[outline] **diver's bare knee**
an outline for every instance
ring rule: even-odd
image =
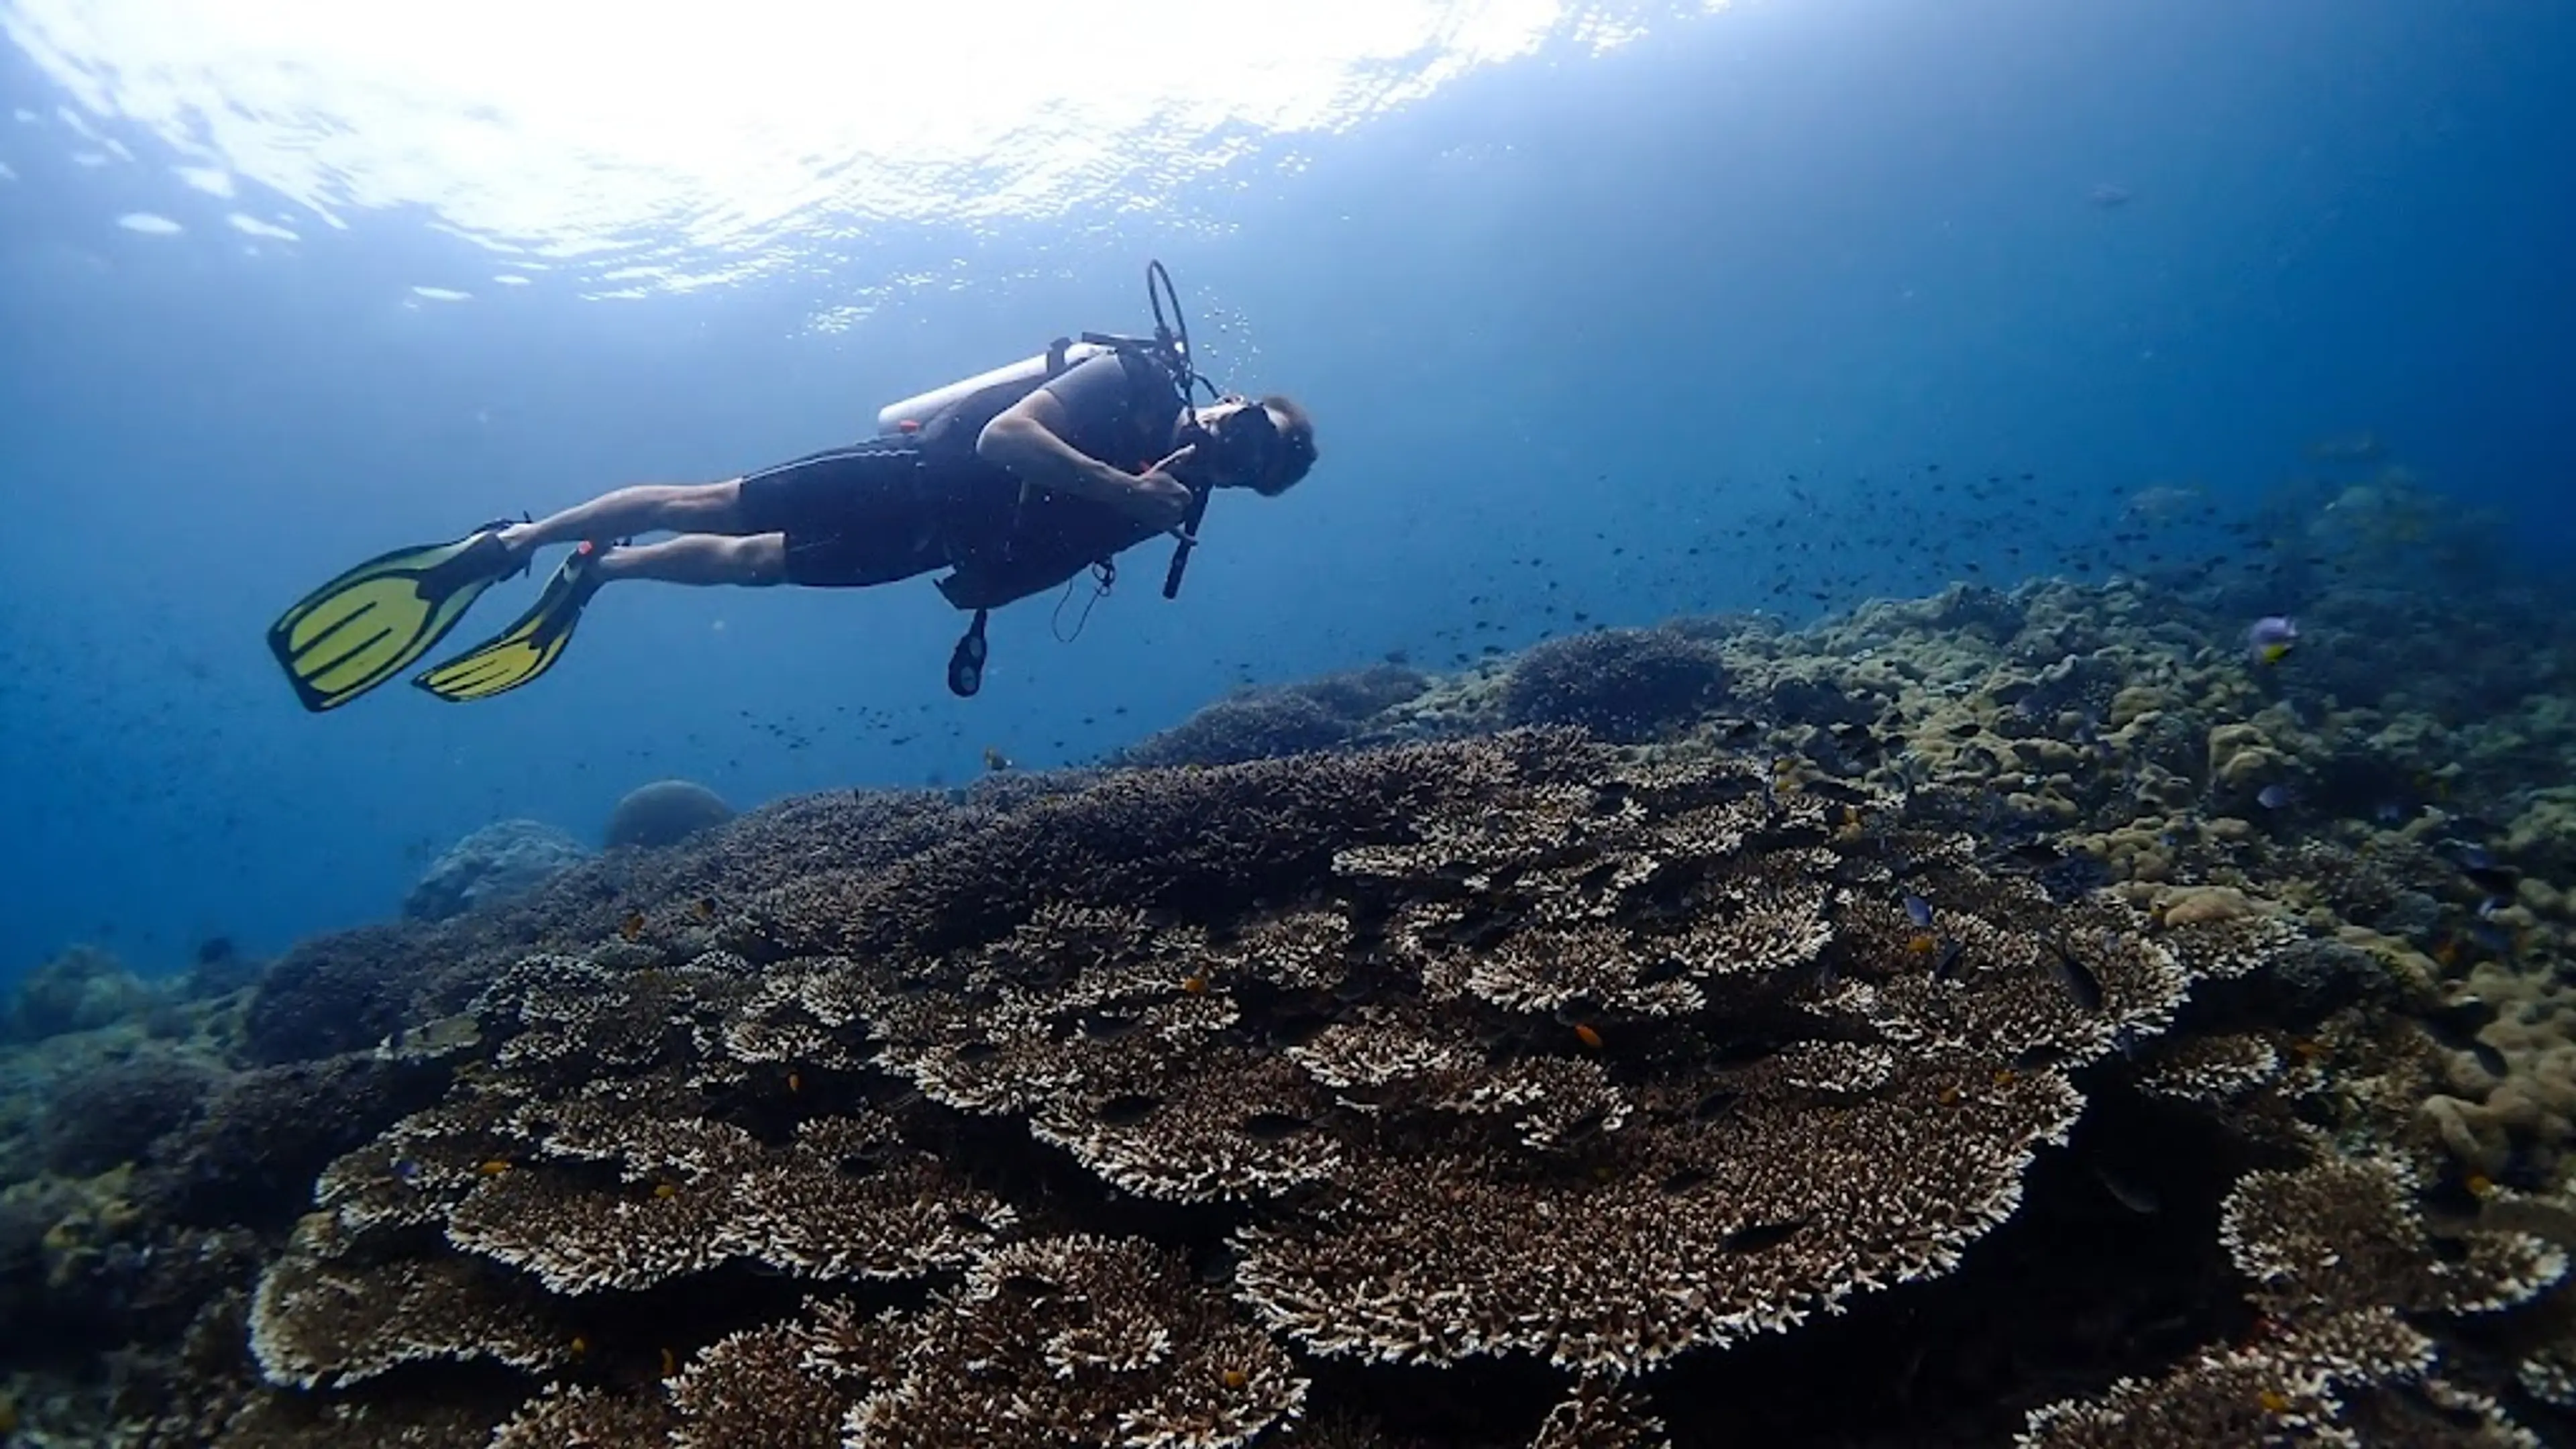
[[[714,483],[687,486],[681,496],[681,506],[690,516],[689,531],[736,535],[742,532],[740,506],[740,480],[736,478]]]
[[[761,586],[774,585],[785,581],[786,546],[784,534],[776,532],[737,537],[730,540],[728,549],[734,568],[746,583]]]

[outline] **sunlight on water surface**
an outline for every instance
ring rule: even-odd
[[[43,119],[84,165],[153,164],[127,143],[149,138],[168,148],[176,178],[247,238],[278,243],[368,209],[415,207],[533,271],[571,267],[589,284],[655,290],[725,281],[792,264],[809,250],[892,224],[1000,225],[1010,221],[1166,207],[1183,185],[1230,166],[1295,167],[1299,140],[1350,128],[1486,67],[1563,48],[1579,55],[1627,42],[1654,20],[1711,5],[1502,0],[1301,0],[1293,21],[1163,3],[1045,8],[1014,0],[819,6],[800,0],[747,0],[690,8],[498,0],[265,0],[17,0],[4,11],[6,34],[63,88],[68,103]]]

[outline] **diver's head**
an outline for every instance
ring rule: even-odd
[[[1276,393],[1255,401],[1233,394],[1195,412],[1208,484],[1217,487],[1247,487],[1268,497],[1282,493],[1306,476],[1317,457],[1311,416],[1300,405]]]

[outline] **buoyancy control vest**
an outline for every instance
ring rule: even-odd
[[[954,607],[974,611],[974,620],[951,654],[948,685],[961,698],[977,693],[988,650],[985,633],[989,610],[1065,583],[1089,567],[1099,569],[1104,591],[1114,575],[1114,555],[1161,532],[1094,503],[1036,490],[976,456],[976,443],[991,420],[1074,366],[1104,355],[1118,355],[1127,366],[1154,368],[1153,380],[1135,385],[1172,388],[1185,432],[1196,427],[1192,395],[1204,385],[1191,362],[1187,329],[1169,275],[1158,261],[1148,265],[1148,295],[1156,324],[1153,338],[1086,332],[1077,339],[1057,338],[1044,353],[898,401],[879,410],[879,435],[914,439],[924,468],[968,494],[987,495],[998,516],[975,521],[973,503],[952,547],[952,572],[934,582]],[[1210,491],[1194,485],[1162,591],[1166,599],[1176,597]]]
[[[945,597],[958,609],[990,609],[1054,588],[1160,532],[1097,502],[1026,487],[1010,470],[982,461],[974,450],[983,430],[995,417],[1076,365],[1114,354],[1131,372],[1129,387],[1138,393],[1175,392],[1177,384],[1163,364],[1147,353],[1060,340],[1045,354],[888,408],[879,415],[881,433],[912,440],[957,533],[952,543],[952,572],[935,581]],[[1143,456],[1103,458],[1114,466],[1141,470],[1160,458],[1153,448],[1169,436],[1158,428],[1153,440],[1137,440]]]

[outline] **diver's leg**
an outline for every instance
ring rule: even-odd
[[[510,525],[501,530],[501,540],[515,557],[551,543],[627,537],[659,531],[719,535],[740,532],[739,478],[716,483],[688,485],[639,485],[618,489],[534,522]]]
[[[640,579],[699,586],[731,585],[762,586],[783,582],[786,570],[786,540],[783,534],[768,533],[742,537],[690,534],[648,544],[613,546],[602,551],[592,566],[601,582]]]

